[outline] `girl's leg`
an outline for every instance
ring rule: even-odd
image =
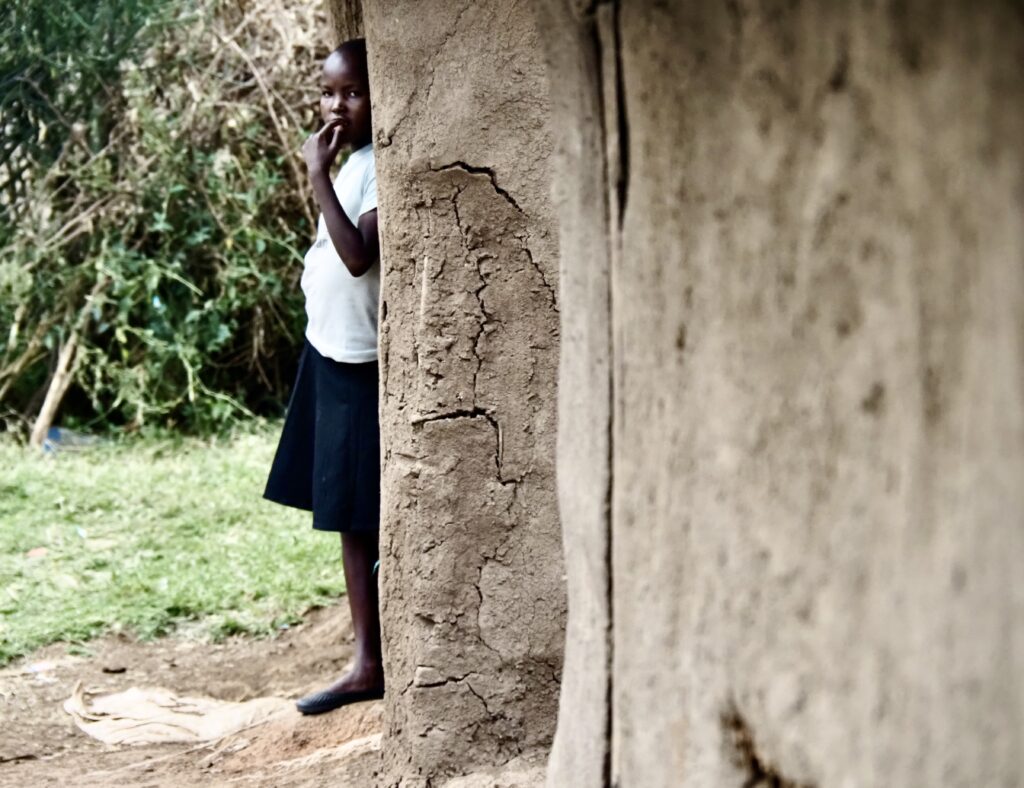
[[[380,626],[377,585],[373,570],[379,554],[378,533],[341,533],[344,570],[355,638],[355,658],[353,667],[336,682],[325,690],[311,694],[297,701],[297,708],[304,714],[317,714],[330,711],[346,704],[383,696],[384,680],[382,663]]]
[[[382,664],[380,622],[378,600],[378,587],[373,568],[379,557],[379,536],[377,532],[353,532],[341,534],[344,571],[355,639],[355,660],[352,669],[330,688],[329,692],[344,692],[368,690],[383,688],[384,681]]]

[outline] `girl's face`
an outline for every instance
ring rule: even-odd
[[[339,119],[341,123],[340,142],[357,148],[369,143],[372,135],[370,102],[368,80],[364,65],[358,59],[342,53],[333,53],[324,61],[321,84],[320,112],[324,123]]]

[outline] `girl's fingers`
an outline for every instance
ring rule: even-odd
[[[343,129],[339,128],[334,129],[327,143],[327,154],[333,159],[339,152],[342,146],[342,140],[341,140]]]
[[[320,130],[319,134],[324,135],[329,135],[335,129],[339,128],[342,122],[340,119],[333,119],[327,122]]]

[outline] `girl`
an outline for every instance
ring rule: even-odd
[[[298,700],[297,707],[304,714],[322,713],[356,701],[382,697],[384,688],[377,590],[373,569],[378,559],[379,499],[379,454],[377,332],[379,285],[377,201],[365,41],[358,39],[343,43],[323,63],[320,108],[324,126],[307,140],[302,151],[321,213],[316,240],[306,255],[302,282],[308,319],[305,343],[283,430],[264,494],[267,499],[313,512],[313,528],[341,533],[343,565],[355,637],[355,660],[352,668],[328,688]],[[343,146],[352,150],[333,184],[330,179],[330,167]]]

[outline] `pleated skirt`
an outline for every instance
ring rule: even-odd
[[[313,529],[344,532],[379,530],[380,516],[380,439],[378,409],[378,362],[347,364],[322,356],[307,340],[304,346],[281,437],[270,471],[264,495],[267,500],[313,512]]]

